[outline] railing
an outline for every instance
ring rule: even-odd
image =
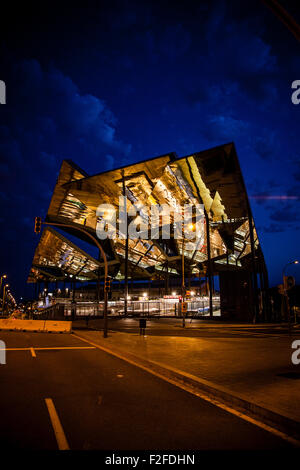
[[[127,312],[129,316],[180,316],[181,314],[178,301],[162,300],[134,301],[128,301]],[[75,311],[77,317],[84,316],[102,316],[104,309],[104,303],[100,302],[99,304],[92,302],[76,302],[73,304],[69,303],[64,305],[65,316],[70,316],[73,310]],[[205,316],[209,315],[209,307],[208,298],[204,298],[203,300],[187,301],[187,314],[190,316]],[[124,316],[124,301],[108,301],[108,314],[111,316]],[[220,308],[220,301],[218,297],[213,298],[213,314],[218,316]]]

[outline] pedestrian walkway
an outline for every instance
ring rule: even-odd
[[[248,337],[182,337],[177,335],[174,326],[174,336],[157,336],[151,335],[141,336],[137,333],[130,333],[109,331],[108,338],[104,339],[102,331],[83,330],[75,330],[79,335],[88,340],[124,355],[129,354],[139,358],[181,371],[207,381],[243,399],[300,423],[300,365],[294,365],[291,360],[292,353],[296,351],[292,347],[292,343],[295,339],[299,339],[299,335],[284,335],[277,337],[267,335]]]

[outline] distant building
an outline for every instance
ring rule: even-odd
[[[126,195],[128,207],[145,208],[150,213],[151,206],[166,204],[171,207],[182,207],[186,204],[204,204],[203,231],[203,239],[201,244],[189,240],[185,232],[183,237],[176,238],[172,231],[169,239],[163,239],[161,233],[164,222],[160,220],[159,237],[141,238],[129,239],[127,251],[125,238],[99,240],[108,258],[109,274],[112,280],[118,280],[122,289],[126,275],[130,283],[136,280],[155,282],[164,296],[170,293],[172,283],[181,286],[183,268],[186,289],[196,278],[200,284],[208,285],[208,293],[212,299],[214,287],[214,277],[219,276],[221,303],[221,315],[225,318],[243,319],[249,321],[268,314],[266,294],[268,283],[267,270],[255,227],[245,186],[234,145],[230,143],[180,158],[173,153],[90,176],[69,160],[63,161],[47,214],[47,222],[69,224],[64,230],[66,237],[52,227],[45,227],[36,249],[28,281],[41,285],[69,283],[71,289],[80,282],[89,282],[98,286],[98,299],[102,297],[102,289],[99,283],[103,282],[104,270],[103,260],[92,257],[67,238],[67,233],[91,244],[90,239],[76,229],[79,227],[96,238],[98,224],[106,218],[96,211],[100,204],[111,204],[116,211],[117,221],[119,216],[119,196]],[[143,222],[143,215],[129,216],[137,224]],[[109,217],[106,221],[109,226]]]

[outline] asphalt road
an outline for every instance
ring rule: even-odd
[[[90,346],[72,335],[5,332],[1,331],[0,338],[6,345],[6,364],[0,365],[0,414],[1,418],[0,435],[1,448],[6,450],[15,449],[38,450],[44,449],[57,450],[63,434],[70,450],[106,449],[125,450],[155,450],[274,449],[283,449],[291,446],[288,442],[205,401],[128,363],[95,348],[83,349]],[[56,427],[57,439],[54,432],[53,408],[62,429]],[[52,405],[52,418],[46,403],[46,398]],[[54,349],[41,349],[37,348],[58,348]]]
[[[186,318],[185,323],[185,328],[182,327],[182,318],[158,318],[160,319],[149,318],[147,321],[147,335],[164,336],[203,337],[215,338],[258,337],[279,337],[289,335],[288,326],[279,324],[275,325],[261,324],[252,325],[242,324],[236,324],[232,325],[215,321],[206,321],[190,318]],[[108,320],[108,326],[111,331],[123,331],[127,333],[139,333],[139,317],[120,318],[111,316]],[[101,330],[103,327],[103,319],[89,319],[88,328]],[[86,327],[86,323],[84,319],[77,319],[73,324],[73,329],[77,328],[81,329]],[[300,335],[300,328],[294,329],[293,327],[291,335],[296,336]]]

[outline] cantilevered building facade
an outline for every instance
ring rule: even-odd
[[[204,204],[205,226],[203,243],[199,246],[196,242],[186,250],[186,239],[139,238],[126,240],[122,238],[99,240],[107,256],[110,277],[117,280],[134,279],[162,280],[167,294],[170,279],[175,278],[181,279],[183,270],[186,278],[201,277],[207,279],[211,296],[213,275],[220,278],[221,316],[249,320],[266,310],[267,271],[256,231],[246,190],[234,145],[230,143],[181,158],[172,153],[124,167],[90,176],[69,160],[63,161],[47,214],[47,222],[55,224],[66,224],[64,237],[51,226],[44,229],[35,253],[28,282],[56,282],[71,277],[77,281],[95,282],[104,276],[103,260],[93,258],[67,239],[68,233],[90,243],[91,239],[86,233],[97,239],[96,229],[99,222],[98,206],[105,203],[113,205],[118,212],[120,196],[126,195],[129,210],[132,205],[136,207],[167,204],[172,207],[188,204]]]

